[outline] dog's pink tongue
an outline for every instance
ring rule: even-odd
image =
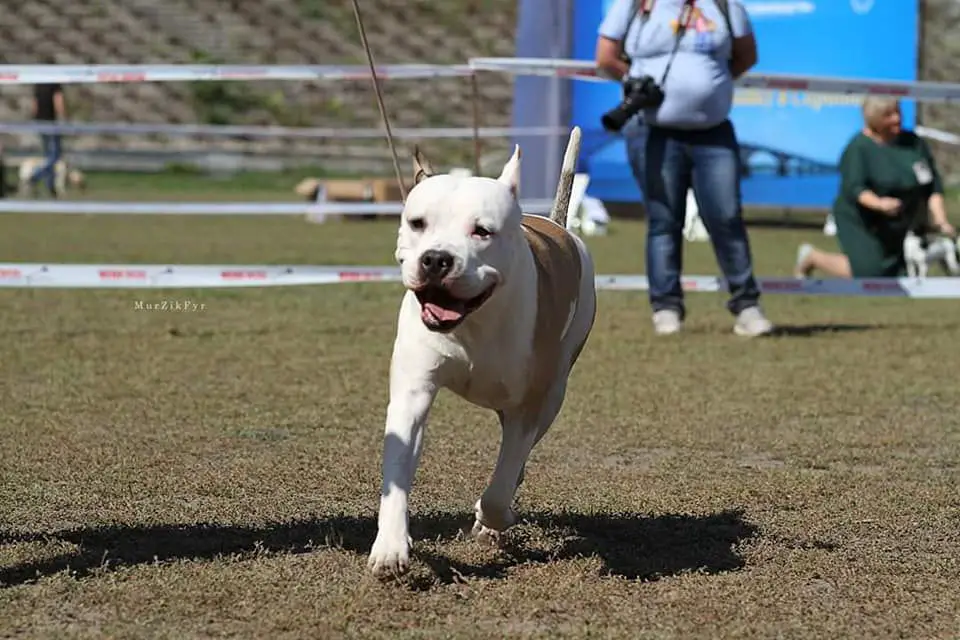
[[[423,311],[431,316],[438,321],[443,322],[449,322],[458,321],[463,315],[462,311],[455,309],[446,308],[433,303],[427,303],[423,305]]]

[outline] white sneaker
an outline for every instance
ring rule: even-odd
[[[807,278],[809,274],[804,269],[800,268],[807,258],[814,249],[813,245],[807,243],[803,243],[798,248],[794,269],[794,276],[799,279],[803,279]]]
[[[681,329],[682,322],[680,318],[680,314],[675,310],[665,309],[654,313],[652,318],[655,335],[669,335],[678,333]]]
[[[823,234],[830,237],[836,236],[837,232],[837,227],[834,216],[832,214],[828,214],[823,229]]]
[[[770,334],[773,330],[773,325],[764,315],[759,307],[751,307],[745,309],[738,314],[734,327],[734,333],[739,336],[746,337],[755,337]]]

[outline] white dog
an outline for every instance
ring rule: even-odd
[[[610,217],[602,201],[586,194],[590,181],[590,176],[586,173],[577,173],[574,177],[568,215],[567,226],[568,230],[579,235],[594,236],[607,234],[610,221]]]
[[[77,169],[70,169],[64,160],[60,158],[54,166],[54,184],[59,195],[65,193],[68,187],[82,191],[87,187],[84,173]],[[34,196],[36,183],[31,183],[30,179],[34,174],[45,162],[45,158],[39,157],[28,157],[21,162],[18,173],[19,183],[19,196]]]
[[[406,292],[401,303],[390,371],[390,396],[386,419],[378,531],[367,566],[378,577],[398,576],[409,568],[411,541],[408,529],[408,498],[422,449],[423,429],[438,390],[445,387],[472,403],[496,411],[502,430],[500,453],[490,482],[476,503],[473,533],[491,539],[516,522],[512,505],[530,453],[555,420],[565,397],[567,379],[593,326],[596,308],[595,276],[592,260],[584,243],[565,229],[581,130],[573,128],[550,218],[522,214],[519,204],[520,150],[518,146],[498,178],[435,175],[418,150],[415,155],[415,182],[402,213],[396,252]]]
[[[947,273],[953,276],[960,276],[960,239],[953,239],[943,236],[921,236],[911,231],[906,234],[903,244],[904,257],[906,263],[908,276],[922,279],[927,277],[930,265],[935,264],[941,265]]]

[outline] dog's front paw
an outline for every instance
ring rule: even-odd
[[[371,550],[367,565],[372,574],[379,579],[387,579],[401,576],[408,571],[410,564],[410,550],[413,542],[408,535],[398,536],[385,535],[379,532]]]

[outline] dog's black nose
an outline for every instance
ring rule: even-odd
[[[423,274],[432,280],[441,280],[447,276],[453,268],[454,262],[454,258],[452,254],[446,251],[432,250],[428,250],[421,255],[420,262]]]

